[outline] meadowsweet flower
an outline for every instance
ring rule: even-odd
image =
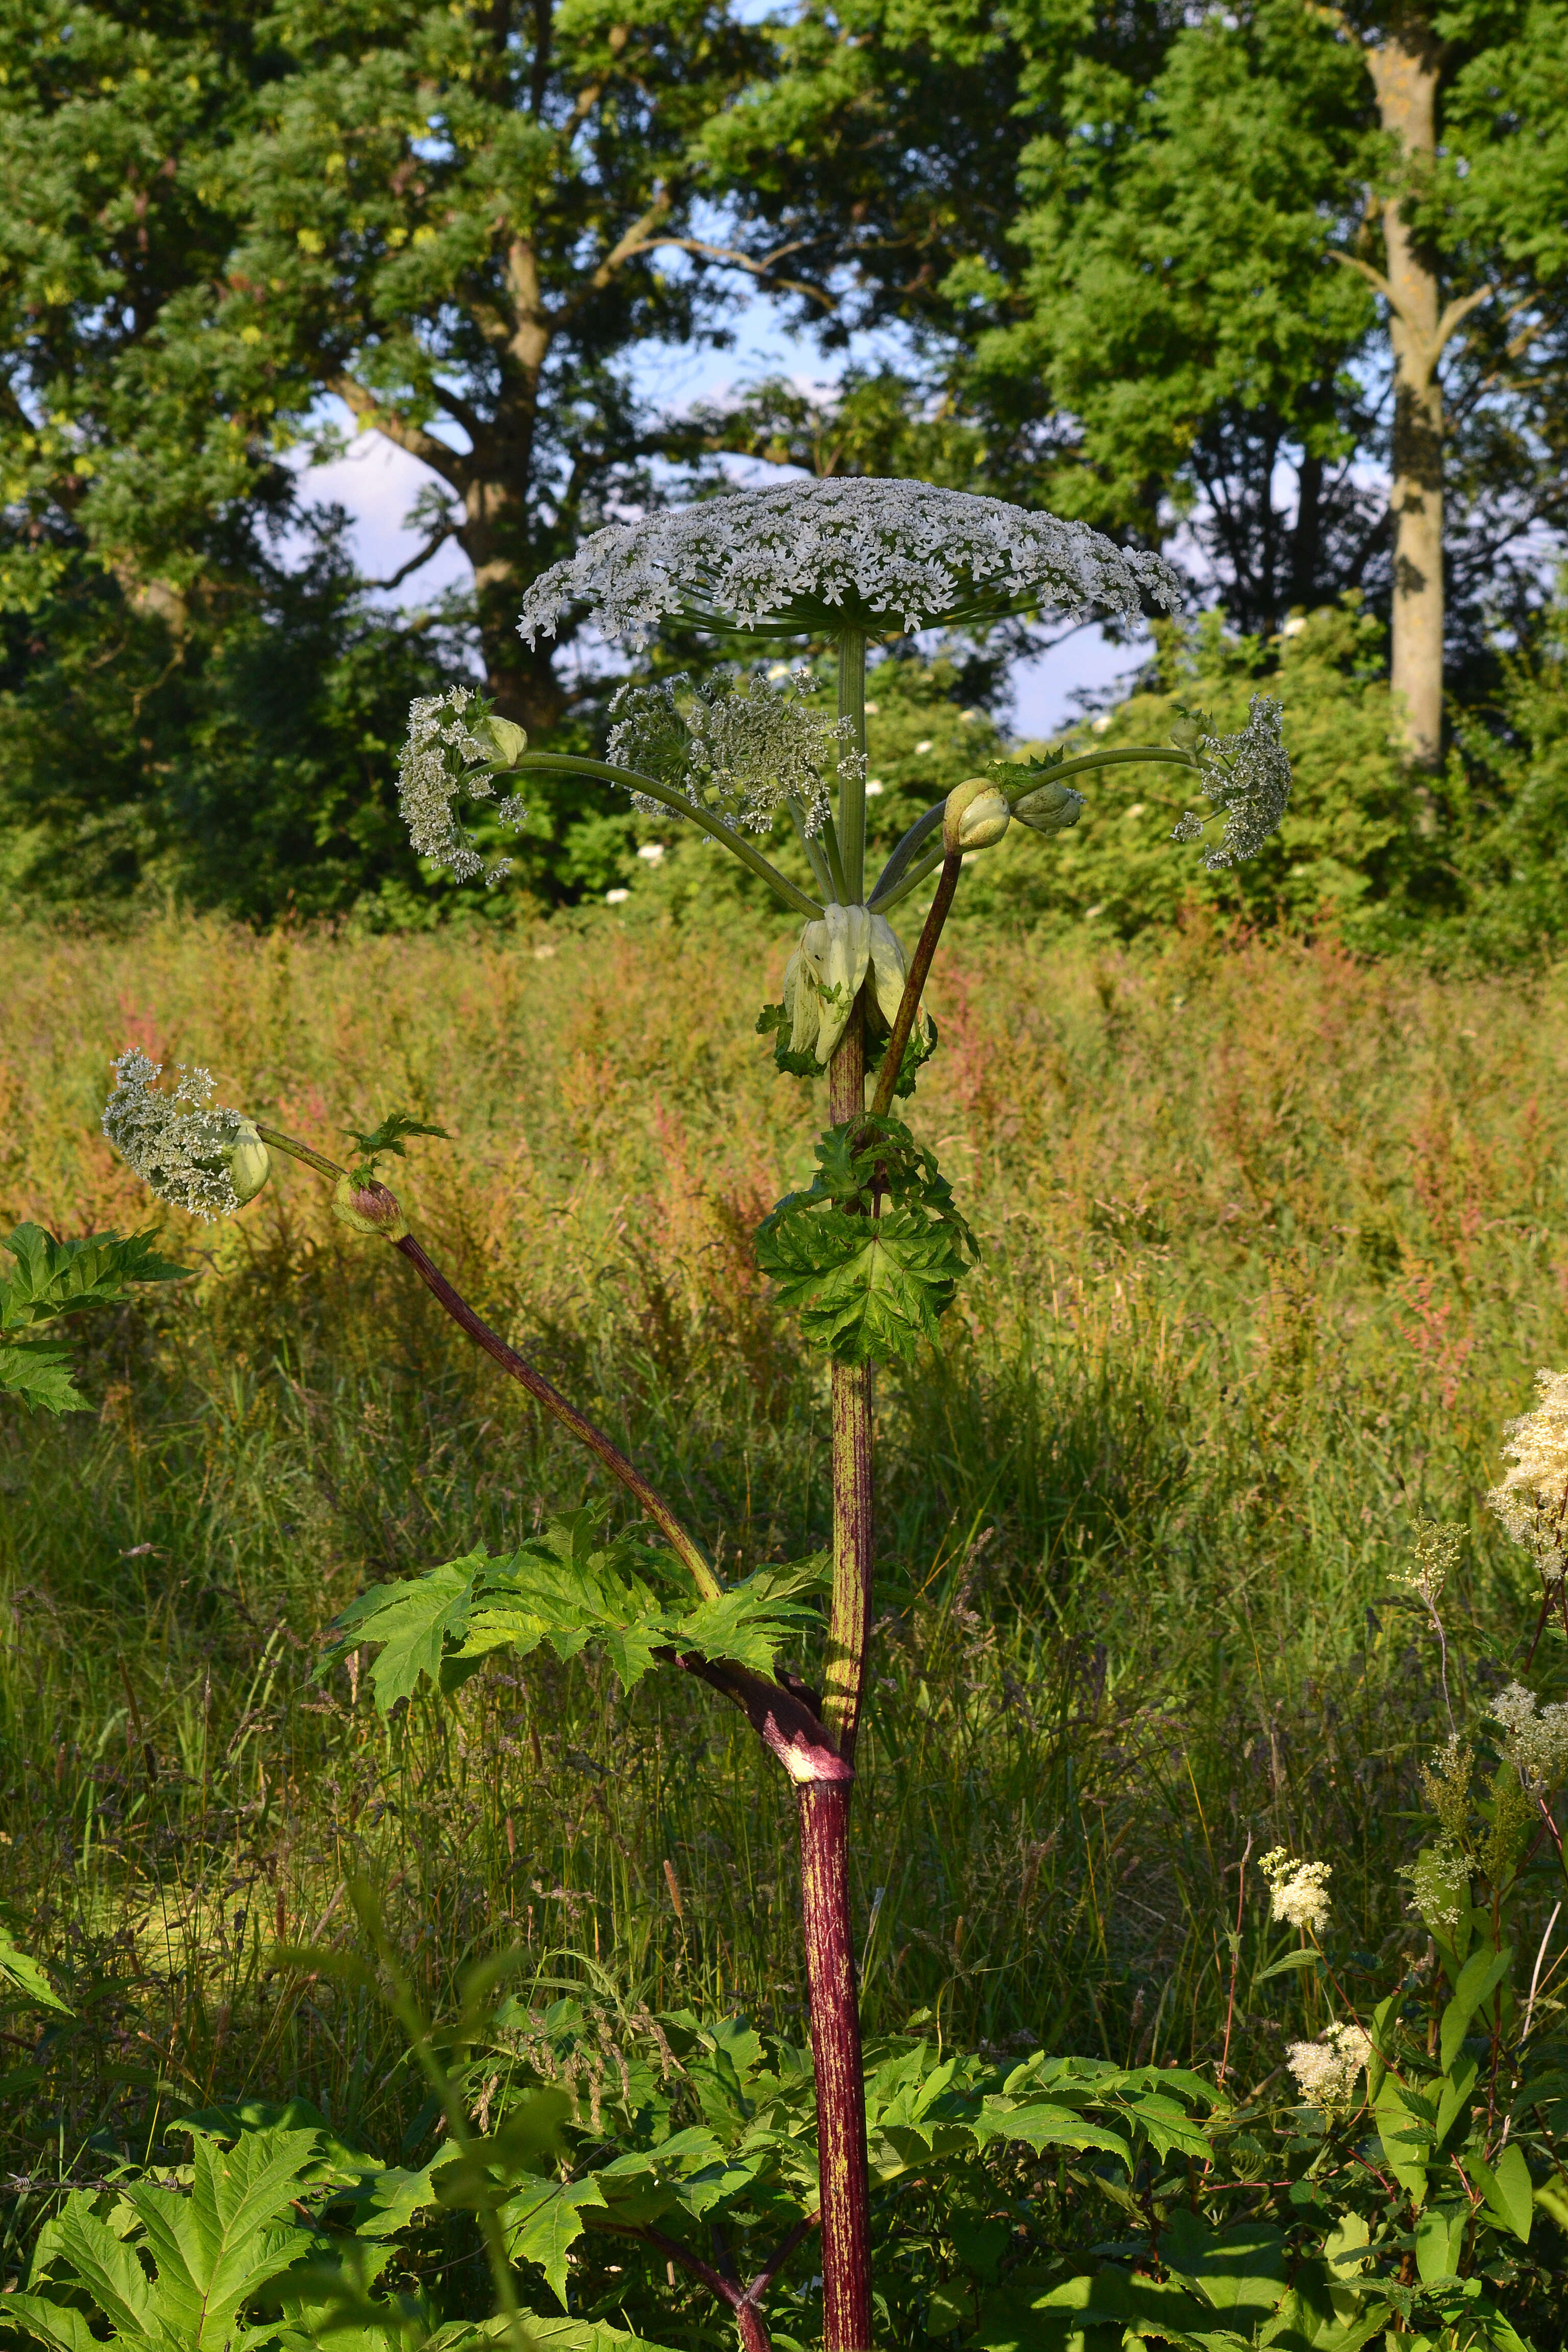
[[[1412,1906],[1429,1928],[1447,1936],[1457,1928],[1469,1900],[1469,1866],[1458,1842],[1445,1834],[1433,1845],[1422,1850],[1407,1874],[1412,1891]]]
[[[1270,1887],[1270,1914],[1273,1920],[1312,1932],[1320,1931],[1328,1923],[1331,1908],[1325,1884],[1333,1872],[1330,1864],[1296,1859],[1279,1847],[1260,1857],[1258,1866]]]
[[[1394,1580],[1407,1587],[1430,1609],[1434,1608],[1450,1575],[1458,1569],[1464,1531],[1463,1526],[1424,1519],[1417,1522],[1412,1558],[1394,1570]]]
[[[1328,2113],[1352,2105],[1357,2078],[1366,2067],[1373,2053],[1370,2039],[1358,2023],[1331,2022],[1319,2042],[1293,2043],[1287,2051],[1288,2063],[1304,2097]]]
[[[1551,1586],[1562,1582],[1568,1553],[1568,1373],[1541,1370],[1536,1383],[1540,1402],[1532,1411],[1505,1424],[1503,1452],[1514,1465],[1485,1499],[1515,1541],[1532,1552],[1544,1580]]]
[[[487,866],[457,816],[454,803],[460,791],[478,800],[495,800],[495,779],[489,770],[495,762],[513,763],[526,746],[525,730],[489,714],[474,689],[458,685],[436,697],[416,698],[410,704],[408,734],[400,756],[398,783],[399,806],[416,852],[437,861],[459,883],[481,878],[489,887],[502,878],[510,866],[505,858]],[[527,814],[520,799],[510,796],[495,803],[495,815],[514,832]]]
[[[1201,840],[1205,824],[1223,813],[1226,825],[1221,839],[1206,852],[1204,863],[1211,871],[1225,868],[1255,856],[1280,824],[1288,807],[1291,778],[1290,761],[1281,739],[1283,707],[1276,698],[1254,695],[1246,729],[1229,737],[1198,733],[1195,747],[1205,793],[1212,804],[1209,820],[1185,812],[1171,834],[1173,841]]]
[[[595,532],[568,559],[542,573],[524,600],[519,630],[530,644],[555,633],[565,611],[584,606],[604,633],[645,644],[667,614],[705,624],[792,632],[857,626],[882,635],[943,623],[978,622],[1042,606],[1069,617],[1096,608],[1135,614],[1146,596],[1169,610],[1180,600],[1177,576],[1160,556],[1122,550],[1087,526],[986,498],[909,481],[870,478],[795,481],[711,499]]]
[[[815,1051],[820,1066],[826,1066],[841,1038],[857,994],[870,973],[874,1003],[889,1028],[901,999],[908,966],[904,948],[884,917],[858,905],[847,907],[828,903],[822,918],[806,923],[785,970],[783,1002],[792,1022],[790,1050],[796,1053]]]
[[[794,801],[808,836],[819,833],[829,812],[827,772],[859,761],[852,721],[809,707],[818,687],[809,671],[786,672],[776,688],[761,677],[741,677],[698,688],[685,673],[658,683],[622,687],[609,706],[616,721],[608,740],[609,759],[679,790],[691,802],[737,826],[765,834],[780,809]],[[679,814],[648,795],[633,793],[634,805],[652,815]]]
[[[1517,1682],[1510,1684],[1491,1704],[1490,1712],[1502,1729],[1501,1753],[1505,1761],[1514,1766],[1523,1782],[1532,1794],[1542,1793],[1557,1784],[1568,1771],[1568,1705],[1559,1704],[1539,1706],[1534,1695]]]
[[[156,1085],[163,1069],[137,1048],[128,1048],[114,1064],[115,1086],[102,1112],[101,1129],[128,1164],[157,1196],[207,1221],[232,1213],[258,1189],[257,1151],[267,1157],[253,1125],[234,1108],[211,1102],[215,1083],[209,1070],[179,1065],[174,1087],[166,1092]],[[241,1183],[235,1181],[237,1161]]]

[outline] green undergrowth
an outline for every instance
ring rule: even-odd
[[[856,1896],[869,2031],[921,2030],[1001,2058],[1037,2047],[1135,2064],[1218,2057],[1246,1842],[1331,1861],[1334,1906],[1372,1983],[1423,1942],[1401,1885],[1416,1765],[1436,1741],[1441,1706],[1424,1619],[1393,1576],[1423,1515],[1468,1529],[1448,1620],[1456,1677],[1507,1678],[1485,1651],[1526,1614],[1529,1576],[1479,1507],[1537,1365],[1565,1361],[1563,992],[1371,972],[1342,957],[1191,935],[1145,956],[1049,950],[971,929],[933,1004],[943,1042],[910,1113],[948,1167],[985,1255],[931,1349],[878,1379],[881,1514],[874,1727],[862,1748]],[[524,2003],[569,1986],[642,2011],[741,2011],[787,2038],[804,2033],[788,1790],[715,1695],[656,1672],[626,1696],[594,1659],[490,1664],[442,1708],[418,1693],[382,1725],[358,1660],[312,1681],[326,1622],[367,1584],[522,1538],[601,1491],[563,1439],[455,1335],[396,1257],[347,1242],[297,1173],[222,1234],[172,1219],[164,1241],[195,1279],[82,1322],[72,1357],[96,1413],[0,1425],[0,1897],[74,2013],[6,2043],[0,2127],[13,2183],[5,2275],[61,2180],[154,2148],[174,2114],[218,2100],[300,2097],[391,2162],[426,2161],[424,2097],[384,2009],[349,1983],[280,1960],[279,1947],[354,1948],[351,1883],[367,1882],[421,2000],[439,2014],[467,1963],[516,1947]],[[407,1194],[423,1230],[487,1314],[631,1449],[732,1575],[811,1553],[827,1525],[826,1388],[750,1267],[747,1238],[774,1189],[807,1172],[811,1097],[773,1078],[731,964],[690,941],[620,933],[510,950],[166,929],[111,950],[68,940],[18,974],[5,1061],[0,1210],[71,1232],[130,1221],[89,1118],[101,1064],[147,1003],[166,1008],[155,1051],[213,1062],[225,1096],[322,1141],[379,1113],[354,1074],[389,1055],[406,1101],[456,1139],[411,1160]],[[1309,1972],[1266,1974],[1289,1942],[1247,1882],[1231,2068],[1256,2084],[1328,2016]],[[732,996],[723,1047],[691,1047],[682,1012],[695,989]],[[751,994],[771,993],[773,946],[760,934]],[[1009,1034],[1010,1056],[975,1053],[979,1027]]]

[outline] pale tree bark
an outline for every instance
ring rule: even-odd
[[[1380,272],[1358,256],[1337,256],[1364,275],[1388,302],[1394,396],[1391,457],[1393,550],[1391,682],[1399,734],[1406,756],[1415,765],[1435,767],[1442,758],[1445,614],[1444,544],[1444,398],[1438,366],[1443,350],[1465,317],[1492,291],[1486,285],[1444,305],[1436,260],[1422,245],[1408,217],[1412,191],[1436,157],[1437,99],[1444,47],[1426,24],[1398,18],[1379,43],[1363,52],[1377,99],[1381,128],[1398,142],[1401,164],[1380,205],[1387,271]]]

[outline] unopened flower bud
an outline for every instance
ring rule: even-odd
[[[1201,714],[1194,714],[1180,709],[1169,730],[1170,740],[1177,749],[1185,752],[1194,752],[1205,731]]]
[[[492,714],[477,722],[472,731],[477,738],[487,741],[493,747],[495,759],[505,767],[514,766],[526,747],[528,739],[526,730],[515,723]]]
[[[364,1185],[356,1184],[353,1176],[347,1172],[340,1178],[333,1192],[332,1216],[354,1233],[397,1242],[410,1232],[395,1194],[376,1181]]]
[[[267,1183],[271,1171],[270,1155],[253,1121],[241,1119],[234,1143],[223,1153],[237,1205],[243,1205],[255,1197]]]
[[[1053,834],[1076,824],[1085,804],[1084,796],[1067,784],[1051,779],[1024,794],[1011,805],[1013,817],[1042,834]]]
[[[986,777],[973,777],[961,782],[949,793],[945,805],[942,834],[944,853],[948,856],[984,848],[1000,840],[1009,825],[1011,812],[1005,793]]]

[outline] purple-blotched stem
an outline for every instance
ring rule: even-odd
[[[963,863],[961,852],[944,856],[935,896],[926,917],[909,971],[889,1039],[872,1107],[874,1116],[886,1116],[889,1111],[900,1070],[940,936],[952,906]]]
[[[802,1898],[817,2105],[825,2352],[868,2352],[871,2345],[871,2270],[864,2080],[848,1880],[848,1822],[852,1778],[813,1780],[799,1787]],[[831,1376],[834,1570],[822,1718],[847,1767],[852,1756],[860,1710],[869,1618],[872,1545],[871,1368],[834,1362]],[[864,1013],[858,1000],[829,1068],[830,1119],[837,1125],[864,1109]]]
[[[850,1782],[841,1781],[805,1785],[799,1793],[803,1908],[816,2094],[822,2248],[824,2352],[872,2352],[868,2178],[863,2073],[854,1949],[850,1926],[847,1858]]]

